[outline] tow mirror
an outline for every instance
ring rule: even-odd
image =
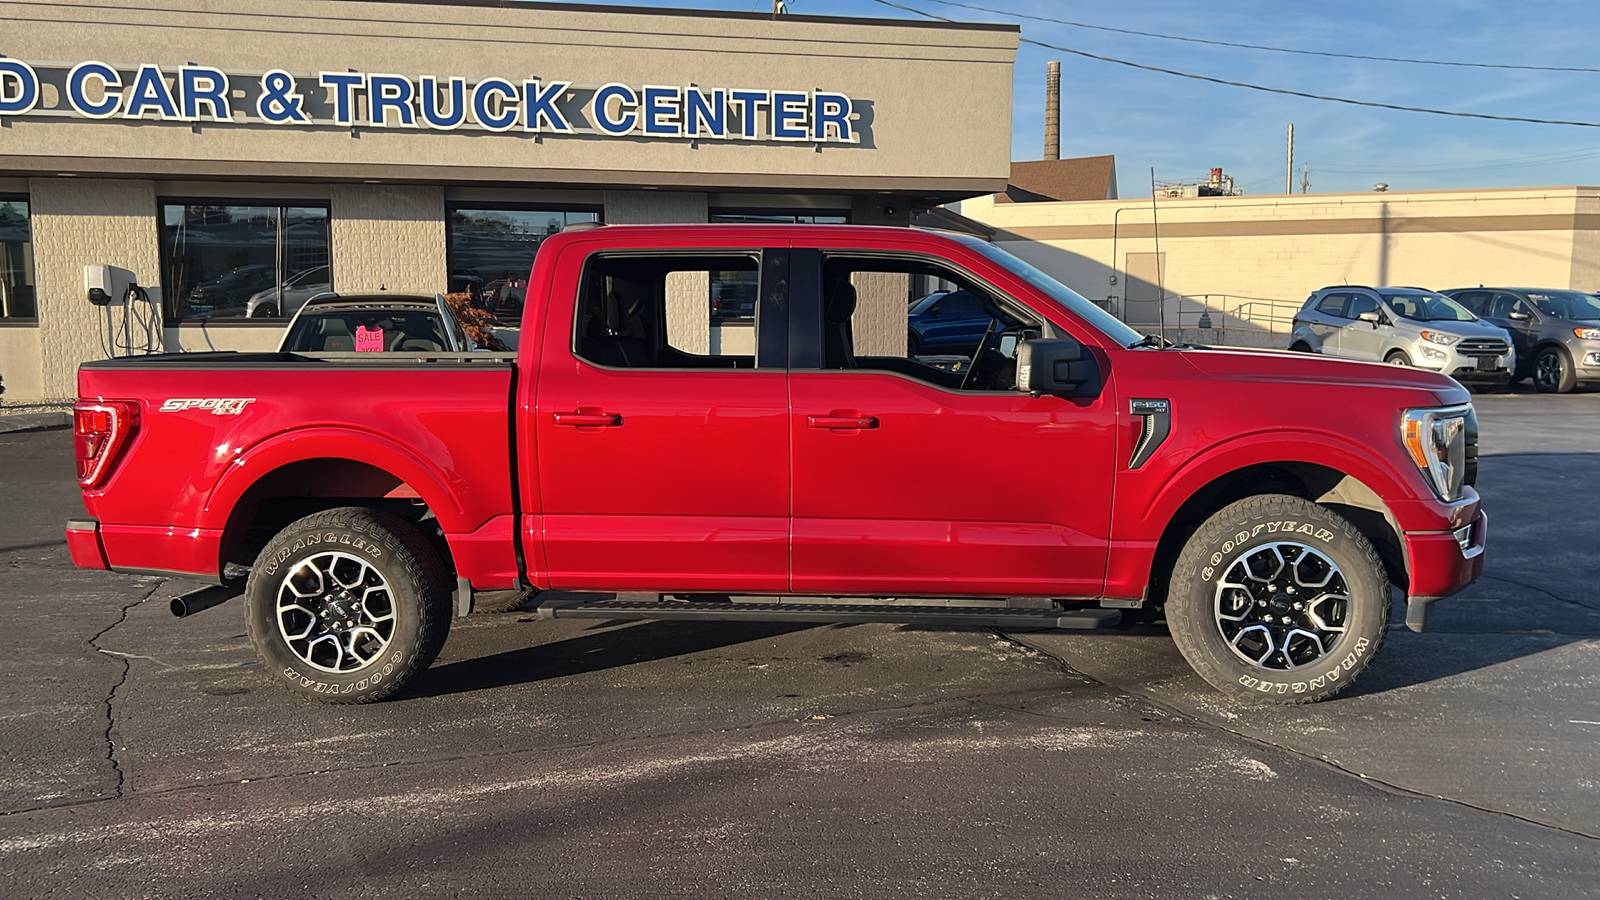
[[[1358,313],[1358,318],[1363,321],[1377,325],[1381,320],[1380,314],[1377,311],[1371,310]]]
[[[1038,395],[1045,394],[1070,395],[1099,389],[1100,375],[1097,362],[1074,338],[1034,339],[1020,342],[1017,347],[1017,388]]]

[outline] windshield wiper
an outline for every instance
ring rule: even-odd
[[[1138,340],[1128,345],[1128,349],[1149,348],[1163,349],[1173,345],[1161,336],[1153,334],[1147,334]]]

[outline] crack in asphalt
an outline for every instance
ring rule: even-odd
[[[1044,648],[1020,642],[1007,635],[1000,635],[1006,640],[1048,657],[1075,674],[1157,707],[1167,714],[1203,727],[1209,727],[1261,747],[1270,748],[1313,763],[1371,786],[1397,795],[1436,801],[1526,823],[1569,835],[1600,841],[1600,833],[1593,833],[1505,810],[1482,806],[1468,801],[1406,787],[1377,777],[1358,772],[1324,756],[1274,742],[1269,739],[1242,731],[1196,712],[1184,709],[1147,692],[1102,681],[1073,668],[1069,661]],[[1048,713],[993,704],[1016,712],[1048,718],[1057,718]]]
[[[131,665],[127,654],[123,654],[100,647],[97,642],[118,626],[125,622],[130,611],[153,596],[166,581],[162,580],[156,582],[140,597],[122,606],[117,619],[89,638],[88,645],[97,652],[117,660],[122,669],[111,686],[103,702],[105,709],[107,723],[105,731],[106,757],[116,776],[113,799],[123,797],[126,777],[120,763],[112,736],[116,723],[114,703],[118,689],[124,685],[130,673]]]
[[[1597,610],[1597,607],[1588,604],[1580,600],[1570,599],[1559,595],[1548,589],[1506,577],[1501,575],[1484,573],[1479,578],[1499,581],[1543,594],[1561,603],[1579,607],[1586,610]]]

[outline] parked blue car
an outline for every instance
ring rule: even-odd
[[[980,298],[969,291],[959,290],[932,293],[915,302],[908,311],[908,350],[910,356],[935,355],[972,355],[993,319]]]

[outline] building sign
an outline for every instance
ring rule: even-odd
[[[199,65],[118,67],[91,60],[68,67],[31,64],[0,56],[0,118],[20,116],[298,127],[511,131],[640,138],[780,141],[840,144],[860,143],[854,101],[845,94],[820,90],[776,90],[686,85],[578,84],[563,80],[487,78],[473,82],[461,77],[416,76],[348,71],[296,75],[279,68],[262,73],[229,72]]]

